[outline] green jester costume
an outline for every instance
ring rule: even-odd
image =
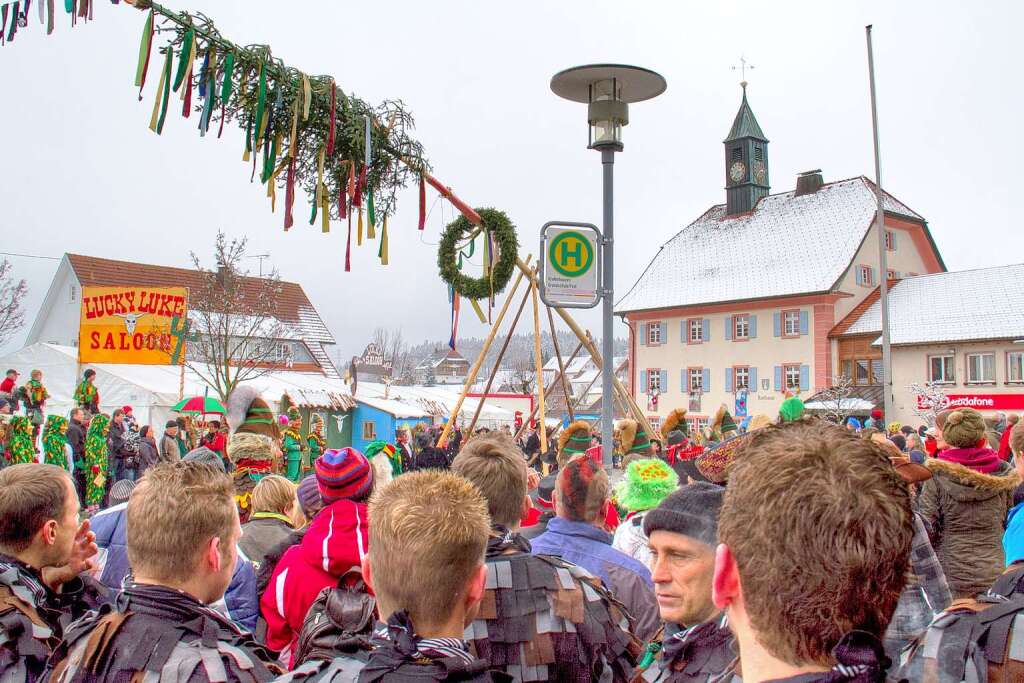
[[[17,464],[37,462],[33,434],[33,426],[31,420],[28,416],[16,416],[11,419],[8,446],[11,464]]]
[[[43,442],[45,463],[55,465],[65,470],[69,469],[66,448],[68,442],[66,434],[68,426],[68,420],[62,416],[54,415],[49,415],[46,421],[43,436]]]
[[[85,451],[86,489],[86,496],[85,505],[90,506],[99,506],[103,500],[108,469],[108,451],[107,436],[109,431],[110,417],[103,413],[93,416],[90,422],[86,439]]]
[[[301,467],[303,453],[307,448],[304,440],[301,435],[302,420],[301,415],[295,407],[288,409],[288,425],[283,434],[282,449],[284,453],[286,465],[285,477],[294,482],[298,482],[301,478]]]

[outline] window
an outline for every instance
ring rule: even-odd
[[[731,161],[742,161],[742,149],[738,147],[732,149],[731,154]]]
[[[895,234],[891,231],[886,230],[885,235],[885,246],[887,250],[891,251],[895,251],[895,242],[896,244]]]
[[[688,319],[687,324],[688,333],[687,338],[689,344],[698,344],[702,342],[703,336],[703,324],[702,319]]]
[[[1024,352],[1019,351],[1007,352],[1007,383],[1024,383]]]
[[[929,369],[928,373],[929,381],[937,383],[955,383],[955,355],[939,355],[937,356],[929,356],[928,361],[929,365]]]
[[[793,310],[787,310],[782,312],[783,322],[783,337],[798,337],[800,334],[800,311],[795,309]]]
[[[758,161],[763,161],[763,149],[759,146],[754,146],[754,159]]]
[[[77,287],[73,284],[70,285],[69,302],[76,302],[77,292]]]
[[[657,416],[648,416],[648,422],[655,432],[660,433],[661,422],[661,418]]]
[[[856,268],[856,278],[857,284],[867,287],[871,287],[874,286],[874,270],[872,267],[865,265],[858,265]]]
[[[702,368],[688,368],[688,380],[689,393],[692,394],[700,393],[704,390],[703,381],[703,375]]]
[[[661,324],[657,322],[648,323],[647,330],[648,328],[648,345],[658,345],[662,343],[661,332]]]
[[[891,269],[887,270],[887,276],[888,280],[894,280],[900,278],[899,272]]]
[[[747,315],[738,315],[733,317],[733,338],[737,340],[745,340],[750,338],[750,317]]]
[[[647,370],[648,394],[662,393],[664,389],[661,385],[661,370],[653,368]]]
[[[709,419],[706,417],[696,417],[692,418],[687,418],[691,434],[698,434],[703,432],[703,430],[707,428],[709,424]]]
[[[377,436],[375,427],[376,427],[375,423],[371,421],[364,421],[362,427],[362,438],[365,440],[376,440]]]
[[[967,375],[967,383],[995,383],[995,355],[992,353],[977,353],[966,355]]]
[[[783,372],[784,388],[788,390],[800,390],[800,365],[783,365]]]
[[[750,389],[750,372],[749,367],[743,366],[734,367],[734,384],[735,390]]]

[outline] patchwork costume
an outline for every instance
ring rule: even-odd
[[[679,629],[677,625],[667,625],[648,647],[632,683],[705,683],[714,676],[726,671],[736,657],[734,639],[727,626],[724,614],[713,619],[688,628]]]
[[[71,470],[68,460],[68,441],[67,436],[68,422],[66,418],[56,415],[49,415],[47,419],[43,435],[43,445],[45,462],[69,471]]]
[[[107,439],[110,423],[110,417],[103,413],[94,416],[90,422],[86,438],[85,461],[86,491],[85,505],[92,507],[101,505],[106,491],[105,485],[108,474],[108,444]]]
[[[11,420],[7,444],[10,464],[17,464],[37,462],[36,452],[34,444],[33,431],[30,419],[26,416],[14,416]]]

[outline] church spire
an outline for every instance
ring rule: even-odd
[[[724,142],[725,151],[727,202],[727,215],[736,215],[752,211],[758,201],[770,192],[767,148],[768,142],[757,121],[747,99],[747,83],[744,79],[741,83],[743,93],[741,103],[731,128]]]

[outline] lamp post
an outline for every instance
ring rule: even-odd
[[[602,286],[603,319],[602,332],[602,448],[604,466],[609,469],[612,465],[613,441],[613,407],[614,359],[613,346],[614,264],[613,260],[614,230],[613,199],[613,175],[614,153],[623,150],[622,127],[628,124],[628,104],[655,98],[667,89],[665,78],[653,71],[635,66],[611,64],[595,64],[570,68],[555,74],[551,80],[550,87],[555,94],[571,101],[588,104],[588,148],[600,151],[603,170],[603,208],[602,245],[603,249]]]

